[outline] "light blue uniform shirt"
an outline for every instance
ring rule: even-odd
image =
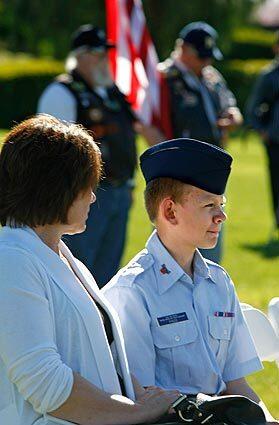
[[[183,393],[194,394],[201,392],[209,394],[216,394],[225,390],[227,382],[243,377],[262,368],[261,364],[241,310],[232,281],[222,267],[203,258],[197,250],[194,259],[194,270],[193,281],[181,268],[160,241],[155,230],[148,241],[145,248],[125,267],[117,274],[103,290],[107,298],[117,311],[121,321],[129,364],[132,372],[143,386],[157,385],[167,389],[177,389]]]

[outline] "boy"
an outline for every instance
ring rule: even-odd
[[[129,363],[132,371],[144,387],[155,385],[193,395],[202,392],[208,394],[238,394],[243,395],[261,404],[269,421],[274,421],[261,401],[245,380],[245,376],[262,368],[238,301],[232,281],[223,268],[201,256],[197,248],[212,248],[216,245],[221,227],[226,218],[223,208],[225,201],[224,193],[232,162],[231,156],[220,148],[206,143],[184,138],[163,142],[148,149],[141,157],[141,168],[147,184],[145,191],[145,203],[148,214],[155,228],[144,249],[125,267],[117,274],[105,288],[105,294],[119,314],[123,330]]]

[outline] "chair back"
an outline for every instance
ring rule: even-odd
[[[242,311],[252,336],[259,356],[262,361],[279,361],[279,339],[269,319],[262,311],[244,303],[243,308],[241,303]]]
[[[273,297],[269,303],[268,308],[268,316],[274,328],[275,332],[279,339],[279,297]]]

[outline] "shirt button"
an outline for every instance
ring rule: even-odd
[[[225,336],[226,334],[227,336],[228,332],[225,328],[224,333]]]
[[[178,335],[175,336],[175,341],[179,342],[181,339],[182,338]]]

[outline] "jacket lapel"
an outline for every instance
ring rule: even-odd
[[[121,370],[121,374],[124,382],[128,398],[135,399],[135,396],[133,386],[130,375],[127,357],[126,358],[124,339],[119,318],[116,312],[103,295],[99,289],[93,277],[87,268],[78,260],[74,257],[66,245],[61,241],[60,247],[61,251],[70,263],[77,276],[90,294],[104,309],[108,315],[110,319],[117,352],[117,355]]]

